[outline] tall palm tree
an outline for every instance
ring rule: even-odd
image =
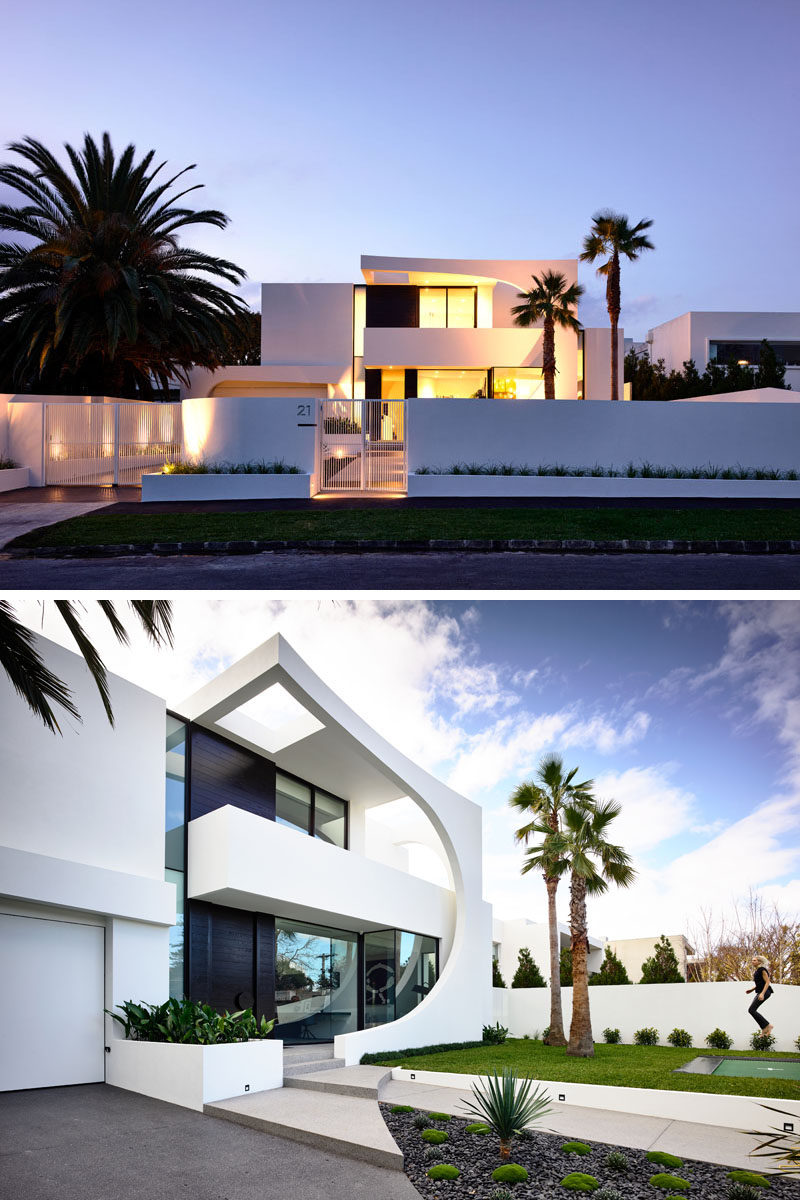
[[[18,619],[11,604],[6,600],[0,600],[0,662],[12,685],[34,714],[53,732],[62,732],[50,701],[59,705],[76,720],[81,720],[69,687],[46,666],[36,647],[36,635]],[[75,601],[55,600],[55,605],[68,628],[94,679],[110,724],[114,722],[105,666],[96,648],[84,630]],[[171,602],[164,600],[130,600],[129,604],[136,618],[150,640],[157,646],[173,643]],[[129,635],[112,601],[99,600],[98,604],[118,641],[126,646],[129,642]]]
[[[584,237],[584,248],[580,256],[581,261],[592,262],[604,255],[608,255],[607,261],[597,268],[597,274],[606,276],[606,297],[611,326],[611,401],[618,401],[618,356],[617,333],[621,309],[620,256],[623,255],[634,262],[642,251],[655,248],[644,232],[653,225],[652,219],[643,219],[634,226],[629,226],[628,216],[605,209],[594,214],[591,233]]]
[[[528,293],[519,293],[518,297],[523,303],[511,309],[516,325],[527,328],[543,320],[543,369],[546,399],[555,399],[556,356],[555,351],[555,325],[578,332],[581,326],[573,311],[585,289],[577,283],[568,286],[566,278],[561,272],[547,271],[540,277],[532,275],[534,286]]]
[[[153,149],[136,163],[136,148],[129,144],[118,158],[106,132],[99,147],[88,133],[80,150],[64,145],[72,171],[62,165],[45,146],[30,137],[9,146],[24,165],[0,165],[0,182],[23,196],[22,207],[0,204],[0,232],[22,239],[0,241],[0,324],[3,328],[0,377],[15,388],[61,393],[78,392],[133,397],[152,394],[154,380],[165,389],[171,377],[185,381],[191,365],[219,366],[236,317],[245,309],[243,302],[219,283],[240,284],[246,273],[234,263],[178,244],[178,231],[199,224],[224,229],[229,220],[220,210],[194,210],[179,201],[202,184],[174,190],[191,166],[166,179],[161,177],[165,162],[155,165]]]
[[[588,930],[586,896],[605,893],[610,883],[626,888],[632,883],[636,874],[629,855],[619,846],[607,841],[606,831],[621,810],[613,801],[592,806],[584,803],[564,807],[562,830],[547,835],[541,846],[526,853],[532,868],[545,864],[550,874],[558,877],[570,871],[570,924],[573,972],[573,1000],[572,1017],[567,1055],[589,1058],[594,1055],[588,988]],[[543,832],[547,827],[542,825],[535,832]]]
[[[578,805],[591,803],[592,781],[574,782],[579,767],[565,773],[562,758],[554,753],[542,758],[537,769],[535,780],[523,782],[516,788],[509,801],[512,807],[534,818],[515,832],[515,841],[527,844],[534,833],[545,839],[560,830],[562,812],[566,804]],[[559,875],[549,871],[549,858],[545,855],[534,861],[529,852],[521,873],[525,874],[536,866],[542,872],[547,892],[550,960],[550,1018],[549,1033],[545,1041],[550,1045],[566,1046],[561,1003],[560,966],[560,948],[556,904]]]

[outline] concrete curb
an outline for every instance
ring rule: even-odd
[[[274,552],[350,553],[501,552],[530,552],[544,554],[710,554],[743,555],[800,554],[800,540],[774,540],[758,541],[723,539],[700,541],[676,540],[498,539],[428,539],[416,541],[403,541],[398,539],[346,541],[309,539],[305,540],[254,540],[165,542],[61,547],[5,548],[2,553],[13,558],[97,558],[145,555],[166,556],[191,555],[244,555]]]

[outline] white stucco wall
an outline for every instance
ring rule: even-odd
[[[455,462],[508,463],[533,466],[557,463],[587,468],[593,465],[622,468],[630,461],[688,468],[703,465],[791,468],[800,466],[800,406],[791,404],[657,403],[613,403],[609,401],[543,401],[416,399],[407,401],[407,435],[410,472],[422,466],[447,468]]]
[[[682,370],[683,362],[692,358],[701,374],[709,361],[709,343],[713,341],[759,341],[765,338],[770,341],[800,341],[800,313],[774,312],[701,312],[691,311],[655,327],[649,331],[650,355],[653,362],[663,357],[666,370]],[[785,381],[795,389],[800,388],[800,368],[788,368]]]
[[[589,991],[593,1038],[602,1043],[604,1027],[619,1028],[623,1044],[633,1043],[635,1030],[654,1026],[659,1032],[660,1044],[668,1045],[667,1036],[675,1027],[689,1031],[699,1053],[715,1053],[706,1046],[705,1037],[719,1026],[733,1039],[733,1049],[742,1050],[749,1048],[751,1034],[759,1029],[747,1011],[754,995],[746,995],[748,982],[594,986]],[[549,1023],[549,989],[494,989],[495,1019],[508,1027],[511,1035],[517,1037],[543,1030]],[[775,984],[774,994],[761,1010],[764,1016],[775,1025],[776,1051],[796,1050],[794,1041],[800,1031],[800,988]],[[561,992],[565,1031],[569,1028],[572,1010],[572,987]]]
[[[611,332],[610,327],[589,327],[584,329],[584,383],[583,396],[591,400],[610,400],[610,362]],[[618,328],[618,398],[622,402],[624,394],[624,328]]]
[[[297,398],[228,396],[224,397],[195,397],[184,400],[182,405],[185,454],[189,457],[215,461],[245,462],[257,459],[273,460],[282,459],[289,465],[297,466],[305,473],[313,473],[315,463],[318,401]]]
[[[349,372],[352,364],[353,342],[353,285],[349,283],[264,283],[262,287],[261,364],[334,364],[344,372]]]

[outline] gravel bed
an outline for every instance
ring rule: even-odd
[[[428,1127],[446,1131],[449,1139],[430,1153],[413,1122],[417,1113],[391,1114],[391,1105],[379,1105],[388,1128],[403,1153],[405,1173],[423,1197],[433,1200],[451,1197],[455,1200],[490,1200],[496,1188],[507,1188],[515,1200],[581,1199],[593,1195],[560,1188],[563,1178],[574,1171],[594,1176],[603,1188],[612,1187],[625,1200],[663,1200],[671,1194],[648,1183],[650,1176],[664,1172],[686,1179],[691,1185],[690,1191],[681,1193],[690,1200],[726,1200],[730,1182],[727,1167],[683,1158],[681,1168],[670,1168],[647,1160],[646,1151],[537,1131],[514,1140],[509,1160],[500,1159],[498,1139],[492,1134],[478,1135],[464,1132],[471,1121],[453,1117],[447,1122],[430,1122]],[[800,1180],[770,1176],[771,1187],[761,1193],[770,1200],[800,1200]],[[511,1186],[493,1182],[490,1174],[505,1161],[517,1163],[529,1170],[529,1181]],[[437,1163],[451,1163],[462,1171],[458,1180],[430,1180],[426,1172]],[[628,1160],[627,1171],[614,1170],[605,1165],[605,1156],[612,1150],[620,1150]],[[577,1139],[592,1147],[588,1155],[563,1152],[562,1144]],[[754,1160],[751,1170],[766,1175],[771,1160]]]

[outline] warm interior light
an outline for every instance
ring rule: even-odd
[[[737,365],[744,366],[748,366],[750,365],[749,360],[745,359],[739,359],[741,360],[737,360]]]

